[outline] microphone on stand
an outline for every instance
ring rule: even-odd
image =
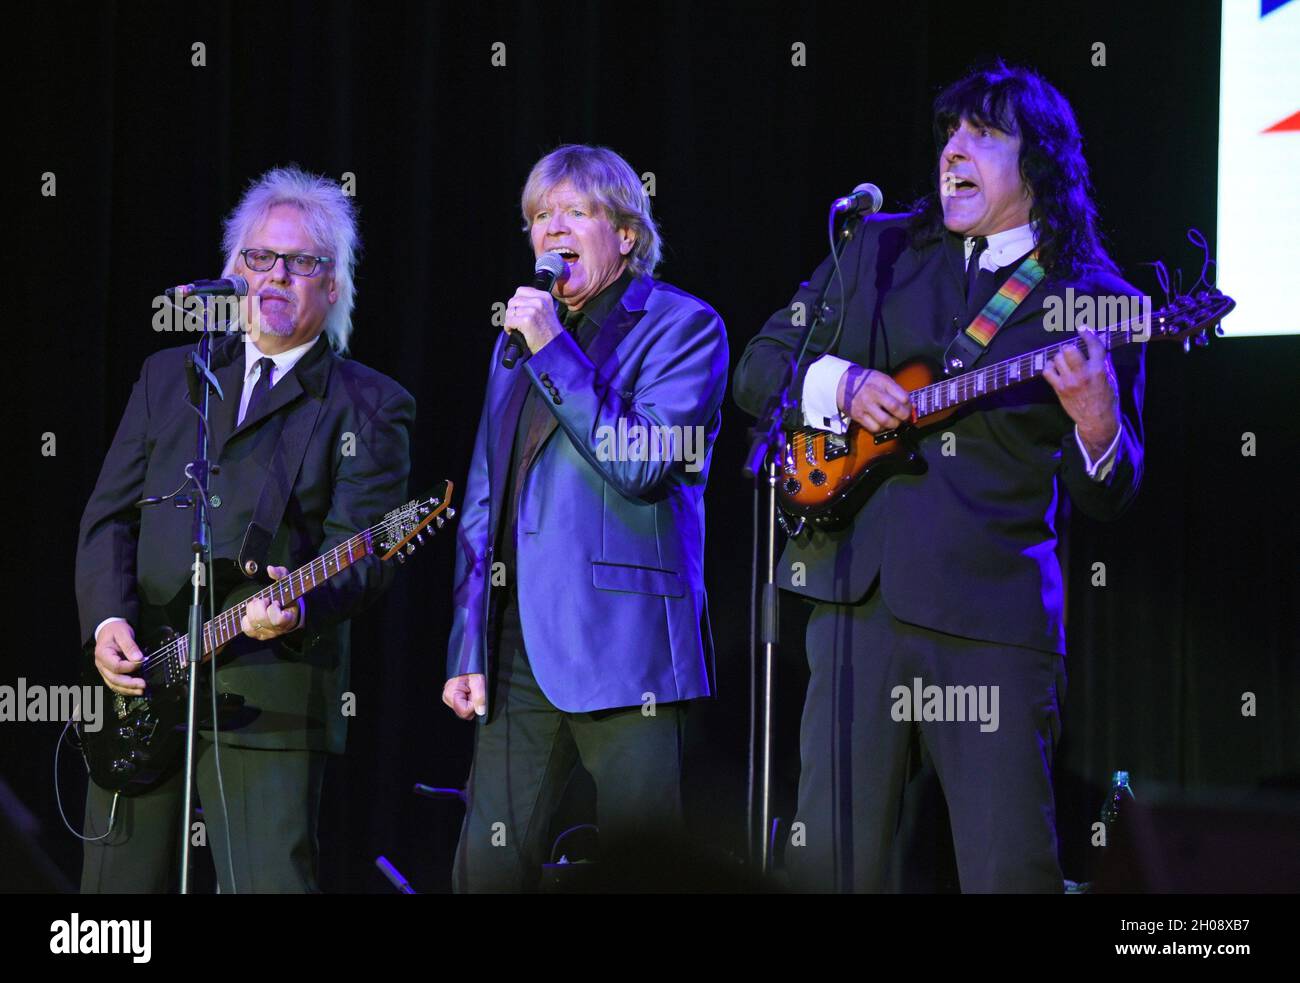
[[[565,270],[564,260],[556,252],[547,252],[537,259],[534,271],[534,277],[531,287],[548,292],[552,289],[555,281]],[[521,332],[513,331],[508,338],[501,359],[501,366],[506,369],[513,369],[526,348]]]
[[[881,191],[875,184],[864,183],[857,186],[850,195],[837,199],[832,206],[832,212],[839,214],[873,214],[883,208],[883,195]]]
[[[243,276],[234,275],[225,278],[204,280],[168,288],[164,294],[169,297],[202,296],[247,296],[249,288],[248,282]]]

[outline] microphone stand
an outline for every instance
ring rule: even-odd
[[[745,476],[753,481],[754,525],[752,567],[751,626],[751,720],[748,756],[748,793],[747,840],[751,865],[757,852],[761,875],[770,875],[775,832],[771,818],[771,794],[773,735],[773,688],[775,664],[779,643],[779,589],[776,581],[777,523],[794,537],[804,529],[802,520],[791,530],[777,508],[778,461],[790,453],[784,437],[783,421],[796,404],[790,392],[814,334],[834,312],[825,302],[832,284],[837,278],[832,269],[815,302],[808,322],[801,336],[784,386],[772,395],[764,411],[750,431],[752,440],[744,468]],[[857,213],[849,212],[832,239],[832,251],[837,261],[858,229]],[[758,518],[764,482],[767,490],[763,536],[760,542]],[[766,577],[760,587],[758,578],[761,554]],[[757,828],[754,815],[756,805],[759,813]]]
[[[208,462],[208,423],[211,392],[215,390],[219,400],[225,399],[219,383],[211,371],[212,336],[215,331],[214,306],[210,299],[204,306],[204,321],[196,351],[186,358],[187,384],[190,403],[197,415],[195,458],[183,469],[187,480],[180,490],[192,488],[192,496],[176,498],[176,507],[193,507],[191,581],[192,587],[186,646],[183,658],[187,674],[187,708],[184,761],[184,790],[181,820],[180,891],[182,895],[190,893],[191,855],[191,823],[193,816],[193,797],[196,772],[199,672],[204,651],[202,633],[203,623],[214,614],[204,603],[205,588],[209,586],[211,536],[208,487],[209,474],[219,474],[219,467]],[[147,501],[140,504],[158,504],[162,501]]]

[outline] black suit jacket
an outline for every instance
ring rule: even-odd
[[[409,469],[409,433],[415,410],[414,398],[393,380],[356,362],[335,355],[323,334],[240,427],[234,428],[243,383],[244,343],[240,337],[226,337],[214,346],[212,365],[226,397],[210,407],[210,458],[221,470],[211,480],[214,560],[233,563],[267,478],[287,489],[285,515],[274,535],[268,563],[295,568],[373,524],[404,500]],[[180,621],[170,620],[177,632],[185,629],[183,607],[188,604],[192,512],[166,504],[136,510],[133,503],[143,496],[171,493],[183,480],[183,467],[194,456],[195,416],[188,407],[184,360],[192,345],[160,351],[146,359],[82,519],[76,565],[76,584],[83,640],[92,645],[95,626],[112,615],[126,618],[139,634],[140,623],[157,617],[160,608],[182,595]],[[241,635],[219,655],[219,688],[245,697],[244,712],[221,733],[223,741],[244,746],[342,751],[347,729],[340,702],[349,679],[349,619],[374,600],[392,578],[389,567],[371,556],[307,594],[305,627],[268,644]],[[291,442],[308,442],[297,474],[287,474],[284,462]],[[259,586],[246,580],[244,596]]]
[[[984,398],[924,434],[917,446],[929,470],[890,479],[873,495],[848,529],[833,533],[809,531],[787,545],[778,574],[783,587],[816,599],[846,603],[859,602],[879,575],[884,601],[899,620],[965,637],[1064,652],[1062,577],[1056,553],[1056,513],[1062,484],[1077,508],[1102,521],[1117,516],[1137,494],[1142,466],[1143,346],[1130,344],[1112,354],[1121,393],[1122,433],[1114,467],[1103,482],[1089,478],[1069,419],[1051,388],[1041,379]],[[946,232],[942,240],[916,248],[908,242],[907,216],[881,215],[865,219],[841,260],[846,297],[833,285],[827,302],[845,312],[843,330],[830,353],[871,368],[891,371],[910,358],[925,355],[939,362],[948,342],[977,315],[984,297],[966,305],[963,240]],[[832,270],[829,258],[797,293],[791,307],[776,313],[747,347],[734,375],[735,399],[742,408],[757,415],[783,379],[802,329],[792,322],[795,303],[809,310]],[[983,365],[1063,340],[1043,325],[1044,299],[1073,287],[1075,294],[1137,295],[1134,287],[1100,269],[1081,282],[1043,281],[1012,314],[978,364]],[[813,338],[808,365],[832,344],[834,318]],[[942,453],[945,432],[955,437],[950,456]],[[806,366],[791,392],[801,395]]]

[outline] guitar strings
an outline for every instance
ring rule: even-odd
[[[255,599],[270,600],[273,593],[280,592],[283,585],[292,588],[292,580],[304,570],[314,567],[317,562],[322,562],[322,569],[328,572],[327,558],[334,556],[336,565],[341,561],[344,548],[350,558],[354,546],[365,540],[368,552],[358,559],[372,553],[372,541],[374,535],[417,509],[421,503],[414,501],[397,511],[404,513],[396,520],[388,518],[354,535],[328,552],[317,557],[297,569],[281,580],[248,597],[233,607],[216,615],[204,624],[202,631],[205,654],[209,649],[217,631],[217,623],[233,615],[236,625],[246,610],[248,603]],[[183,647],[188,645],[188,635],[182,635],[161,647],[142,661],[140,671],[150,670],[170,658],[179,655]],[[349,567],[357,560],[350,560]],[[336,573],[346,568],[340,567]]]
[[[1072,345],[1077,349],[1082,348],[1085,343],[1082,338],[1076,337],[1060,343],[1017,355],[958,377],[925,385],[909,392],[909,396],[926,393],[930,390],[938,391],[955,383],[966,386],[958,380],[971,379],[980,374],[986,376],[1028,358],[1041,354],[1045,361]],[[790,448],[792,453],[806,453],[814,442],[827,435],[827,431],[813,427],[802,427],[790,432]],[[1109,340],[1117,335],[1123,335],[1125,344],[1131,340],[1131,325],[1144,319],[1142,314],[1108,325],[1099,336],[1108,350],[1114,347]],[[1016,381],[1030,381],[1031,376]]]

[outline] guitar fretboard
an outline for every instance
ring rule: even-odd
[[[938,381],[912,391],[910,395],[918,418],[969,402],[983,396],[1039,377],[1053,357],[1068,348],[1084,349],[1084,340],[1075,335],[1068,340],[982,367],[967,373]],[[1140,319],[1131,318],[1099,331],[1097,336],[1108,351],[1134,341],[1134,326]]]
[[[210,654],[242,632],[241,621],[250,602],[255,598],[268,603],[273,601],[282,608],[296,601],[317,586],[371,553],[373,549],[371,534],[368,530],[353,537],[327,553],[315,559],[207,622],[204,629],[205,654]]]
[[[276,603],[282,608],[293,603],[319,585],[374,552],[374,537],[381,527],[376,527],[359,533],[281,579],[206,622],[203,628],[204,654],[209,655],[242,633],[241,621],[252,599]],[[182,634],[150,656],[144,668],[155,671],[161,669],[165,684],[170,685],[181,680],[187,663],[188,637]]]

